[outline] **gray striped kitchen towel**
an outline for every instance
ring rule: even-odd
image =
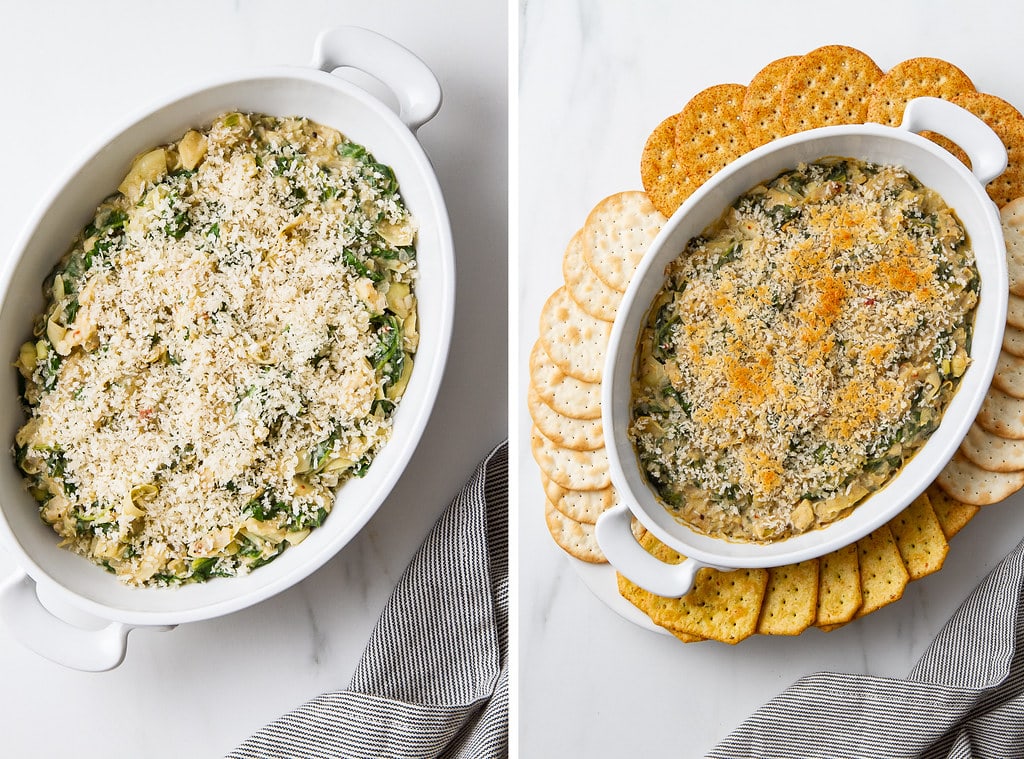
[[[438,521],[404,573],[382,613],[347,689],[321,695],[268,725],[229,754],[230,759],[379,759],[432,757],[486,759],[508,755],[507,635],[508,631],[508,565],[507,561],[508,449],[506,441],[489,454]]]
[[[1024,755],[1024,541],[988,575],[948,621],[906,679],[884,678],[823,672],[804,677],[759,709],[707,756],[719,759],[793,759],[829,758],[1021,759]]]

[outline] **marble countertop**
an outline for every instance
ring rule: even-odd
[[[258,605],[224,617],[183,625],[170,632],[136,631],[130,635],[126,661],[111,673],[87,674],[64,669],[26,650],[0,624],[0,709],[5,757],[218,757],[267,722],[323,691],[345,687],[386,599],[423,537],[482,457],[507,434],[507,76],[507,10],[503,3],[403,0],[385,3],[278,2],[229,0],[147,3],[113,0],[82,2],[15,3],[4,9],[5,44],[0,48],[1,143],[4,147],[4,180],[0,185],[0,256],[8,254],[28,214],[72,159],[127,116],[170,93],[218,73],[279,64],[307,65],[319,30],[346,23],[375,29],[409,47],[433,69],[445,92],[441,112],[418,133],[446,196],[455,241],[458,273],[455,327],[448,367],[432,419],[402,481],[360,534],[335,558],[303,582]],[[0,551],[0,579],[14,571],[11,559]]]
[[[515,287],[521,329],[514,346],[514,428],[521,465],[517,480],[518,534],[519,576],[519,748],[521,757],[701,756],[757,707],[804,674],[820,670],[905,676],[951,613],[998,560],[1024,537],[1024,494],[985,509],[953,540],[943,571],[909,585],[901,601],[829,634],[813,629],[796,638],[753,637],[735,647],[714,643],[684,644],[629,622],[589,591],[573,562],[552,543],[543,522],[543,494],[529,448],[529,418],[525,405],[528,352],[537,336],[536,318],[545,299],[561,282],[561,252],[598,200],[619,190],[640,189],[639,156],[649,131],[701,89],[717,83],[745,83],[768,62],[826,44],[848,44],[869,53],[883,69],[914,56],[940,56],[960,66],[979,87],[1024,108],[1018,36],[1024,12],[1003,3],[910,2],[898,3],[870,0],[844,5],[789,0],[773,3],[549,3],[524,0],[519,13],[518,111],[519,115],[518,276]],[[614,581],[607,573],[601,594],[614,595]]]

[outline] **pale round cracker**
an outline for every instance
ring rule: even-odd
[[[593,525],[581,523],[571,519],[556,509],[550,502],[545,502],[545,520],[550,533],[557,545],[572,556],[583,561],[591,563],[606,563],[607,561],[597,542]]]
[[[546,497],[553,506],[568,517],[576,521],[589,524],[595,524],[599,516],[617,503],[617,498],[614,488],[610,487],[599,490],[591,490],[585,491],[565,489],[542,474],[541,478]]]
[[[912,99],[923,96],[934,97],[950,100],[962,93],[975,91],[975,86],[969,77],[955,65],[942,59],[926,57],[918,57],[903,61],[894,66],[872,85],[865,120],[897,127],[902,121],[906,104]]]
[[[592,209],[580,233],[580,241],[585,262],[601,281],[611,288],[621,292],[626,290],[638,264],[649,246],[667,220],[655,207],[646,193],[641,191],[625,191],[606,197]]]
[[[543,402],[532,384],[528,391],[528,409],[533,422],[542,434],[557,445],[574,450],[593,450],[604,447],[604,437],[601,419],[582,420],[562,415]]]
[[[742,109],[747,87],[739,84],[719,84],[707,88],[696,94],[684,107],[680,113],[675,132],[676,158],[687,174],[681,191],[687,197],[717,172],[750,149],[742,118]]]
[[[1024,297],[1016,295],[1011,292],[1008,297],[1008,305],[1006,323],[1012,326],[1024,329]]]
[[[967,92],[954,97],[952,102],[963,107],[981,119],[995,131],[1007,149],[1008,162],[1005,171],[986,185],[986,190],[993,201],[1001,206],[1024,195],[1024,115],[1008,102],[994,95],[980,92]]]
[[[1009,439],[993,434],[975,423],[970,428],[959,449],[968,460],[986,470],[997,472],[1011,472],[1024,470],[1024,440]]]
[[[1007,394],[1016,398],[1024,399],[1024,359],[1001,350],[997,363],[997,366],[992,381],[992,385]]]
[[[534,458],[542,473],[556,483],[567,489],[576,490],[599,490],[609,487],[611,483],[607,453],[604,448],[591,451],[576,451],[558,446],[546,438],[534,427],[531,432],[531,447]]]
[[[1024,330],[1014,326],[1007,324],[1004,330],[1002,345],[1002,351],[1018,357],[1024,357]]]
[[[589,315],[609,322],[614,321],[623,293],[605,284],[588,264],[583,254],[582,231],[576,233],[565,250],[562,269],[565,285],[571,298]]]
[[[1019,296],[1024,296],[1024,197],[1019,197],[1000,208],[1000,218],[1005,240],[1009,283],[1009,289],[1012,294]]]
[[[560,413],[577,419],[597,419],[601,417],[601,385],[580,380],[565,373],[553,363],[539,339],[534,345],[529,358],[530,383],[536,390],[544,402]]]
[[[868,55],[854,48],[840,45],[829,45],[812,50],[790,66],[781,97],[783,116],[788,134],[813,128],[831,125],[863,123],[866,119],[868,102],[872,86],[883,76],[883,72]]]
[[[640,169],[642,184],[655,207],[666,217],[671,216],[685,199],[686,168],[679,162],[675,148],[675,133],[680,114],[674,114],[661,122],[649,136],[642,151]]]
[[[605,321],[596,319],[585,312],[570,298],[566,289],[562,286],[552,294],[542,308],[540,319],[540,338],[547,353],[554,364],[565,373],[584,381],[595,383],[601,381],[606,351],[612,324]]]
[[[771,62],[757,73],[750,82],[745,93],[741,110],[744,129],[751,149],[757,147],[787,134],[782,112],[781,95],[789,69],[800,57],[795,55],[781,58]]]
[[[1024,439],[1024,400],[1009,395],[994,387],[990,387],[983,401],[975,422],[988,431],[1001,436],[1013,439]]]
[[[988,471],[974,464],[958,451],[950,462],[940,473],[936,482],[948,495],[960,502],[980,506],[998,503],[1024,487],[1024,471],[1006,473]]]

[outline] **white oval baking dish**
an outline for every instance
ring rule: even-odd
[[[970,113],[942,99],[922,98],[909,102],[900,128],[872,124],[826,127],[787,136],[743,155],[704,184],[679,208],[652,243],[625,294],[612,330],[603,377],[602,412],[612,479],[620,504],[602,515],[596,526],[596,539],[614,568],[645,589],[668,598],[687,594],[700,567],[728,569],[779,566],[816,557],[851,543],[887,522],[922,492],[951,458],[976,415],[994,373],[1004,329],[1008,289],[1004,242],[997,209],[983,187],[1006,168],[1007,152],[995,133]],[[941,423],[926,444],[888,485],[862,502],[850,515],[822,528],[768,544],[734,542],[709,537],[674,519],[649,488],[627,434],[630,417],[630,383],[639,332],[653,299],[664,283],[664,267],[746,190],[798,164],[829,156],[844,156],[905,166],[926,186],[936,190],[958,214],[971,239],[982,280],[969,368]],[[637,543],[629,527],[633,515],[660,540],[688,558],[673,566],[656,560]],[[971,158],[972,171],[934,143],[916,134],[927,129],[951,137]]]
[[[404,201],[419,224],[417,251],[419,274],[417,289],[421,338],[410,383],[394,418],[393,436],[374,461],[365,477],[341,485],[331,515],[304,541],[249,575],[174,588],[130,588],[100,568],[57,546],[57,535],[41,520],[14,464],[0,467],[0,542],[22,569],[0,589],[0,615],[20,641],[50,659],[74,668],[94,671],[112,668],[123,660],[129,630],[143,626],[161,628],[225,614],[259,602],[303,579],[334,556],[371,517],[399,479],[425,428],[438,391],[448,353],[453,317],[455,280],[453,246],[446,206],[432,167],[415,136],[416,130],[435,115],[441,104],[440,85],[425,64],[399,44],[366,29],[343,27],[325,31],[317,39],[312,67],[278,67],[218,79],[180,93],[116,130],[80,160],[43,200],[8,257],[0,282],[0,356],[13,357],[31,329],[33,315],[42,308],[41,283],[102,199],[117,187],[135,155],[146,149],[175,140],[190,128],[205,124],[223,112],[238,110],[282,116],[299,115],[334,127],[394,169]],[[0,372],[0,438],[10,441],[23,420],[15,371]],[[331,73],[342,66],[357,69],[383,82],[396,95],[398,114],[367,91]]]

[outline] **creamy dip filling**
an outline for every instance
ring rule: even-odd
[[[769,542],[833,522],[891,479],[935,430],[967,367],[973,317],[980,280],[965,230],[953,210],[903,168],[845,158],[828,158],[800,166],[746,192],[666,268],[666,283],[654,300],[638,344],[632,388],[632,421],[629,433],[647,480],[671,514],[704,534],[741,541]]]
[[[362,476],[391,432],[392,414],[408,383],[417,344],[415,225],[399,194],[393,170],[335,130],[305,119],[228,112],[202,130],[138,156],[117,192],[104,202],[44,284],[45,308],[17,358],[28,418],[15,439],[15,454],[44,520],[56,530],[63,546],[105,567],[128,584],[166,585],[244,573],[273,559],[322,524],[334,504],[334,488],[346,478]]]

